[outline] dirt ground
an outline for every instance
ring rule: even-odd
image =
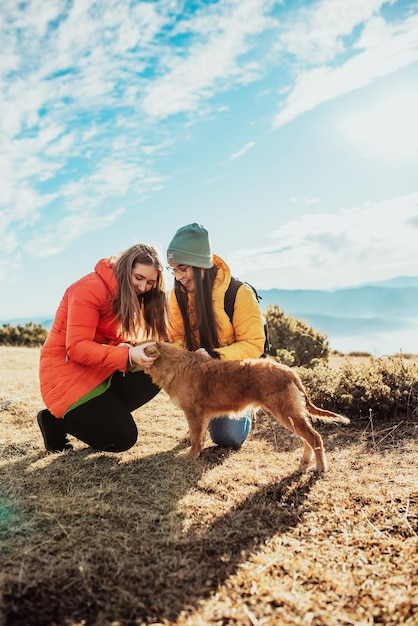
[[[250,436],[239,451],[226,450],[214,446],[208,436],[202,457],[194,462],[177,459],[175,454],[185,446],[186,423],[182,414],[163,393],[134,414],[139,430],[138,444],[122,454],[97,453],[75,440],[73,452],[50,455],[45,452],[35,418],[42,405],[37,382],[38,349],[0,347],[0,626],[104,626],[162,624],[177,626],[231,625],[248,626],[370,626],[374,624],[416,626],[418,622],[418,516],[417,425],[392,423],[370,430],[369,424],[317,425],[324,439],[330,470],[324,475],[297,472],[302,442],[262,412],[256,416]]]

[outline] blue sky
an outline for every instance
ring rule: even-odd
[[[0,155],[0,319],[53,314],[66,286],[91,270],[98,259],[117,253],[140,240],[155,244],[165,259],[166,247],[177,228],[197,220],[210,230],[213,249],[230,263],[234,274],[261,288],[339,288],[401,276],[418,276],[418,1],[346,0],[287,1],[259,0],[178,1],[90,0],[2,0],[0,11],[0,128],[2,149]]]

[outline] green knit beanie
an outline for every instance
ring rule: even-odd
[[[202,225],[195,223],[179,228],[170,243],[167,250],[167,259],[170,264],[182,264],[200,268],[208,269],[213,266],[213,259],[211,249],[211,245],[208,231]]]

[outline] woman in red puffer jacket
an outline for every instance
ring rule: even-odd
[[[40,381],[41,393],[47,409],[40,411],[37,417],[46,449],[52,453],[73,448],[66,435],[70,434],[98,450],[123,451],[133,446],[137,439],[137,429],[131,412],[153,398],[159,390],[144,371],[129,372],[133,364],[145,367],[155,359],[144,354],[144,345],[134,345],[148,339],[166,340],[166,299],[162,265],[154,247],[141,243],[130,248],[117,257],[99,260],[92,272],[71,285],[66,291],[60,303],[50,332],[41,351],[40,360]]]

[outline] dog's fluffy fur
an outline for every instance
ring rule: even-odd
[[[315,453],[317,471],[324,471],[328,468],[321,436],[311,425],[309,415],[327,421],[348,423],[349,419],[341,415],[316,407],[308,398],[302,383],[295,371],[270,359],[248,359],[240,361],[223,361],[195,353],[182,350],[173,344],[162,342],[158,342],[145,348],[146,355],[157,357],[152,366],[147,369],[154,383],[161,387],[184,412],[188,423],[191,447],[182,454],[190,459],[198,457],[202,449],[208,425],[213,417],[240,411],[249,406],[262,407],[274,416],[281,424],[301,437],[304,443],[304,450],[300,465],[301,470],[306,469]]]

